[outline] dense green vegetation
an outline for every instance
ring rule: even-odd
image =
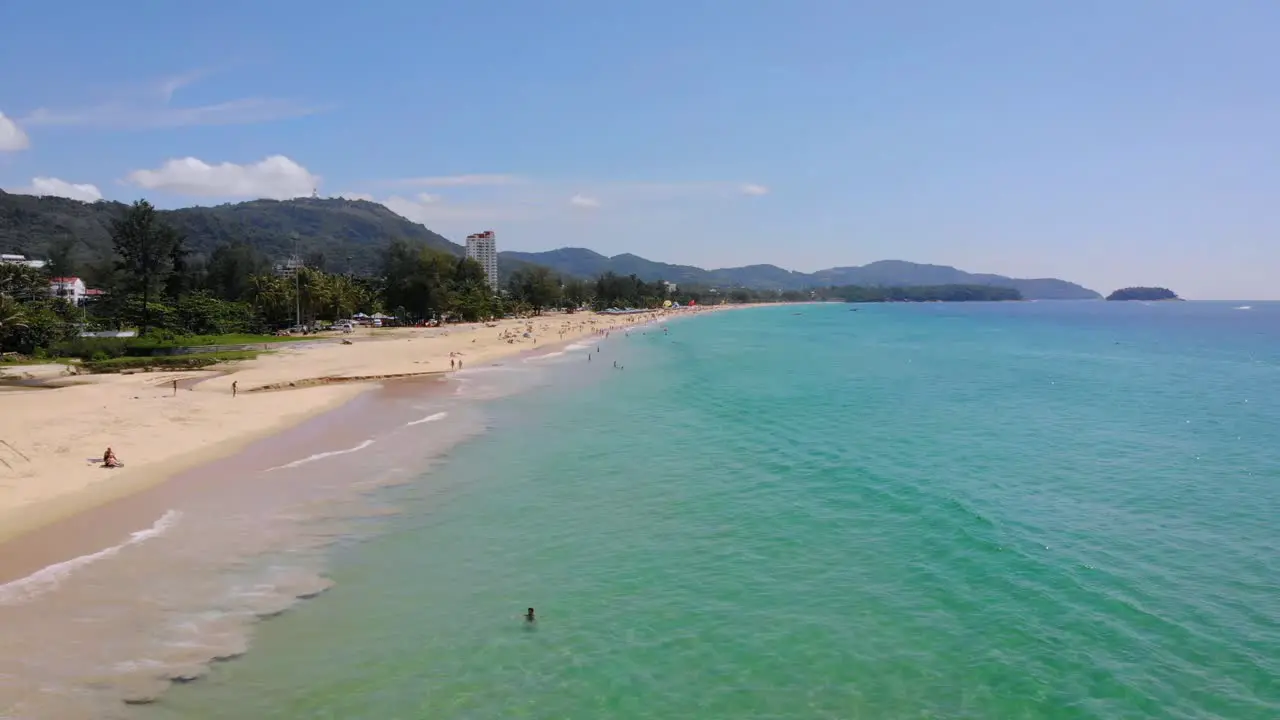
[[[283,201],[266,200],[156,212],[156,217],[184,238],[184,261],[195,273],[212,264],[214,253],[230,245],[254,249],[260,259],[277,262],[299,248],[309,268],[323,272],[361,277],[381,273],[385,251],[396,240],[461,257],[462,247],[376,203],[335,198],[301,198]],[[629,253],[610,257],[582,248],[564,248],[542,253],[500,252],[499,273],[504,282],[518,272],[542,265],[563,278],[593,279],[607,273],[652,283],[660,280],[704,288],[803,291],[813,288],[851,285],[897,287],[952,285],[987,285],[1016,288],[1027,299],[1093,299],[1101,296],[1079,285],[1055,279],[1018,279],[989,274],[970,274],[951,267],[885,260],[858,267],[833,268],[810,274],[788,271],[769,264],[713,270],[655,262]],[[0,190],[0,251],[53,259],[55,274],[67,275],[71,266],[93,286],[102,286],[104,277],[114,272],[113,224],[129,206],[112,202],[87,203],[61,198],[7,194]]]
[[[254,248],[260,257],[276,263],[294,252],[296,243],[310,268],[328,273],[368,275],[380,270],[383,252],[394,238],[459,256],[463,248],[375,203],[340,199],[301,198],[287,201],[262,200],[211,207],[197,207],[156,211],[156,218],[184,238],[186,260],[197,272],[219,248],[234,244]],[[21,254],[38,258],[61,258],[67,261],[53,268],[55,275],[70,275],[72,267],[93,286],[102,286],[104,277],[114,272],[113,224],[130,207],[122,203],[101,201],[90,203],[50,196],[37,197],[0,192],[0,252]]]
[[[937,286],[891,287],[874,287],[852,286],[836,287],[824,292],[825,296],[844,300],[848,302],[958,302],[981,301],[1015,301],[1024,299],[1017,289],[982,285],[939,285]]]
[[[166,220],[172,215],[160,212],[144,201],[138,201],[107,222],[111,254],[93,275],[102,294],[78,306],[49,294],[49,281],[52,274],[89,276],[60,243],[50,249],[50,266],[42,270],[12,263],[0,264],[0,352],[32,356],[82,358],[90,368],[149,366],[143,359],[175,346],[237,344],[270,341],[270,332],[300,321],[305,324],[392,309],[403,319],[477,319],[502,313],[502,302],[490,292],[479,265],[417,241],[396,240],[379,255],[382,274],[363,276],[331,273],[305,264],[291,274],[276,273],[260,248],[240,241],[214,247],[205,262],[192,263],[189,238]],[[139,337],[129,339],[80,337],[83,331],[137,329]],[[190,367],[219,357],[185,355],[180,359],[156,361],[167,366]]]
[[[1178,296],[1168,288],[1154,287],[1129,287],[1114,291],[1105,299],[1109,301],[1127,301],[1131,300],[1148,301],[1177,300]]]

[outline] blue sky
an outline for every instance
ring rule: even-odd
[[[77,2],[0,4],[0,186],[10,191],[130,200],[143,196],[164,207],[310,193],[371,198],[454,239],[493,228],[503,249],[538,250],[569,245],[708,267],[768,263],[805,271],[893,258],[1024,277],[1057,276],[1104,291],[1129,284],[1164,284],[1191,298],[1280,299],[1280,4],[1272,0],[949,1],[745,0],[371,2]]]

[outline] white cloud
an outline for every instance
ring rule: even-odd
[[[95,202],[103,199],[103,195],[95,185],[71,183],[57,178],[49,177],[35,177],[29,187],[19,189],[17,193],[41,196],[54,196],[89,202]]]
[[[410,199],[397,196],[391,196],[381,201],[375,200],[402,217],[425,225],[432,218],[431,209],[425,206],[431,203],[420,203]]]
[[[109,100],[84,107],[60,110],[39,108],[22,119],[26,125],[98,126],[122,128],[154,128],[208,125],[233,125],[259,123],[314,114],[324,108],[302,104],[290,99],[259,97],[243,97],[210,104],[184,106],[172,104],[179,91],[195,82],[203,73],[194,73],[183,76],[168,77],[144,86],[119,90]]]
[[[520,227],[532,223],[576,221],[599,212],[616,219],[642,208],[649,214],[667,206],[687,211],[748,195],[764,195],[770,192],[766,186],[735,181],[679,181],[675,182],[552,180],[511,175],[464,174],[378,181],[378,185],[410,187],[446,188],[447,198],[436,194],[406,190],[396,193],[357,196],[382,204],[397,214],[451,237],[462,237],[479,229]],[[487,185],[481,193],[473,191]],[[349,199],[357,195],[343,194]]]
[[[441,197],[424,193],[409,197],[396,195],[374,200],[401,216],[440,232],[475,232],[474,228],[466,230],[472,224],[528,217],[538,207],[517,202],[493,203],[461,203],[445,202]]]
[[[771,192],[766,185],[736,181],[678,181],[674,182],[652,181],[573,181],[581,189],[573,195],[574,186],[562,181],[540,179],[511,174],[493,174],[475,173],[444,176],[425,176],[379,181],[379,185],[388,186],[442,188],[489,188],[486,193],[512,193],[527,200],[536,198],[544,202],[560,202],[566,192],[571,194],[570,205],[577,207],[612,206],[637,202],[650,202],[702,197],[764,196]]]
[[[742,195],[757,196],[765,195],[770,192],[767,187],[760,184],[725,181],[639,182],[625,181],[601,183],[590,187],[594,194],[609,200],[617,200],[609,205],[626,203],[645,202],[661,202],[700,198],[731,197]]]
[[[17,123],[0,112],[0,152],[24,150],[29,147],[29,138]]]
[[[411,186],[434,187],[487,186],[500,186],[520,184],[525,181],[518,176],[507,174],[464,174],[449,176],[429,176],[404,179],[393,181],[393,184]]]
[[[198,197],[233,197],[285,199],[308,195],[319,185],[321,178],[284,155],[274,155],[255,163],[242,165],[228,162],[212,165],[193,157],[171,159],[155,170],[137,170],[128,174],[127,181],[142,188]]]

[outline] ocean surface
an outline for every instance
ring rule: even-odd
[[[353,428],[322,457],[297,451],[253,480],[309,488],[315,476],[359,491],[325,495],[325,532],[285,533],[250,565],[282,573],[297,556],[330,589],[309,600],[258,613],[236,657],[128,712],[150,720],[273,718],[737,718],[1214,718],[1274,720],[1280,712],[1280,304],[1041,302],[992,304],[814,305],[749,309],[678,320],[552,354],[468,371],[446,391],[397,393],[387,401],[383,425]],[[104,573],[132,552],[160,552],[201,514],[184,507],[172,534],[143,541],[100,564]],[[520,620],[530,605],[538,610],[536,626]]]

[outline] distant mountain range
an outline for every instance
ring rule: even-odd
[[[292,253],[295,237],[304,254],[322,259],[328,271],[371,272],[378,268],[381,252],[393,239],[404,239],[455,254],[463,254],[463,247],[377,203],[336,198],[300,198],[286,201],[264,200],[162,211],[163,218],[187,237],[189,247],[196,256],[207,256],[216,246],[235,241],[247,242],[275,260]],[[677,284],[788,290],[837,285],[900,286],[975,284],[1015,288],[1027,299],[1098,299],[1099,293],[1060,279],[1018,279],[990,274],[972,274],[950,267],[888,260],[857,267],[841,267],[805,274],[765,264],[713,270],[656,262],[629,253],[608,257],[588,249],[564,248],[540,253],[499,252],[499,272],[503,275],[528,264],[543,265],[563,275],[588,278],[610,271],[623,275],[634,274],[645,281],[666,280]],[[81,264],[101,263],[111,255],[110,224],[127,206],[117,202],[86,203],[58,197],[18,195],[0,191],[0,251],[44,258],[52,245],[66,238],[74,243],[73,257]]]
[[[688,266],[654,262],[629,253],[608,257],[584,248],[564,248],[556,250],[536,253],[501,252],[498,261],[511,260],[545,266],[565,275],[591,277],[609,271],[622,275],[634,274],[644,281],[659,280],[716,287],[745,287],[761,289],[796,290],[817,287],[852,285],[869,286],[924,286],[962,284],[985,285],[1017,289],[1025,299],[1099,299],[1099,293],[1076,284],[1054,278],[1018,279],[992,274],[973,274],[948,266],[921,264],[897,260],[884,260],[862,266],[840,267],[806,273],[790,271],[771,265],[759,265],[709,270]]]

